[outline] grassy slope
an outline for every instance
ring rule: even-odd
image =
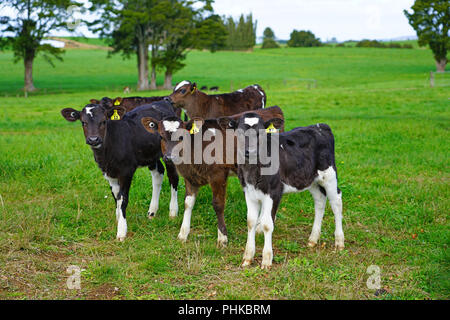
[[[344,195],[344,228],[347,249],[339,254],[332,251],[334,225],[331,210],[327,207],[320,246],[312,251],[305,247],[313,222],[313,204],[309,193],[286,195],[280,207],[274,233],[274,266],[270,272],[259,271],[263,236],[257,236],[257,263],[245,270],[239,267],[246,240],[246,206],[237,178],[229,179],[226,215],[230,243],[227,249],[216,248],[216,221],[209,188],[202,189],[197,200],[188,243],[182,246],[176,239],[182,219],[184,184],[180,185],[180,216],[174,220],[168,219],[169,187],[165,178],[158,217],[150,222],[145,215],[151,195],[150,173],[144,169],[138,170],[133,183],[128,214],[130,237],[124,244],[115,242],[114,206],[106,182],[102,177],[84,140],[80,125],[65,122],[58,112],[64,106],[83,106],[89,98],[121,95],[120,88],[136,82],[135,60],[123,61],[119,56],[108,60],[104,51],[67,51],[64,64],[57,62],[55,70],[38,58],[35,73],[35,84],[44,90],[26,99],[15,97],[22,84],[22,66],[12,64],[10,53],[0,53],[0,91],[3,97],[0,111],[0,298],[129,298],[334,299],[338,298],[374,299],[374,292],[366,287],[367,267],[373,264],[380,266],[382,284],[388,291],[382,298],[397,299],[449,298],[449,167],[448,158],[449,102],[448,77],[442,76],[433,90],[427,87],[428,71],[435,69],[431,53],[425,50],[318,48],[306,49],[257,50],[252,53],[220,52],[216,53],[194,52],[189,54],[186,68],[175,76],[175,80],[192,79],[200,85],[218,85],[225,91],[258,82],[267,92],[269,105],[278,104],[285,112],[288,128],[322,122],[330,124],[335,134],[340,185]],[[84,268],[80,292],[66,289],[66,269],[71,263]],[[317,79],[317,88],[309,90],[301,78]]]

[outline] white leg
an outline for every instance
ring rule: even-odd
[[[250,265],[254,257],[255,253],[255,237],[256,227],[258,219],[260,209],[260,205],[259,201],[254,199],[252,195],[247,192],[245,192],[246,203],[247,207],[247,217],[248,233],[247,242],[243,258],[242,266],[244,267]]]
[[[327,197],[321,192],[318,185],[313,185],[309,190],[314,200],[314,204],[315,214],[314,222],[311,234],[309,238],[308,247],[315,247],[320,237],[322,221],[325,210]]]
[[[170,205],[169,209],[170,209],[169,213],[169,217],[171,218],[175,218],[177,216],[178,212],[178,200],[177,196],[178,194],[176,189],[171,186],[171,198]]]
[[[178,239],[182,241],[182,242],[186,242],[188,235],[190,231],[190,222],[193,208],[195,203],[195,199],[196,199],[195,195],[190,195],[186,197],[185,202],[185,209],[184,213],[183,222],[179,232]]]
[[[159,173],[157,169],[151,171],[152,179],[152,197],[148,212],[148,216],[150,219],[153,218],[158,210],[159,206],[159,200],[164,174]]]
[[[264,233],[264,240],[263,257],[261,267],[263,269],[267,269],[271,267],[273,258],[272,243],[272,235],[274,227],[272,218],[271,214],[272,210],[273,202],[272,198],[267,194],[262,202],[261,217],[261,226]]]
[[[117,203],[117,201],[120,189],[120,186],[118,182],[118,179],[109,177],[105,173],[104,175],[105,179],[108,181],[111,188],[111,191]],[[117,223],[119,219],[118,210],[116,210],[116,221]]]
[[[218,235],[217,242],[218,246],[225,247],[226,247],[228,240],[226,235],[222,234],[222,233],[218,228]]]
[[[342,193],[337,193],[336,188],[333,194],[329,196],[330,204],[331,207],[335,217],[335,248],[338,250],[343,250],[345,246],[344,243],[344,235],[342,225]]]
[[[336,249],[340,250],[344,250],[344,235],[342,227],[342,193],[338,194],[337,189],[337,179],[335,169],[331,168],[331,167],[324,172],[323,186],[326,190],[327,196],[330,202],[330,205],[335,217],[335,245]]]
[[[121,198],[117,200],[116,215],[117,218],[118,216],[118,226],[116,239],[120,241],[124,241],[126,237],[127,231],[127,224],[126,220],[123,216],[122,207],[123,197],[119,197]]]

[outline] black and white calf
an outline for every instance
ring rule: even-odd
[[[315,220],[308,244],[311,248],[316,245],[320,235],[322,219],[324,214],[327,197],[330,201],[331,207],[335,217],[335,247],[339,250],[344,249],[344,236],[342,228],[342,194],[338,186],[334,147],[334,137],[329,126],[325,124],[296,128],[290,131],[272,135],[265,130],[272,124],[277,128],[282,127],[283,119],[272,119],[265,122],[255,113],[247,113],[236,121],[228,117],[223,117],[218,120],[223,128],[242,129],[237,131],[238,136],[247,130],[253,129],[259,140],[262,135],[268,135],[267,149],[270,149],[271,143],[280,143],[275,150],[279,152],[279,166],[275,174],[263,175],[260,170],[264,167],[259,158],[260,154],[258,148],[250,147],[251,143],[245,143],[245,147],[238,149],[246,163],[238,165],[238,175],[245,194],[247,209],[248,237],[243,260],[243,267],[251,264],[255,254],[255,232],[263,230],[265,239],[263,253],[262,268],[269,268],[272,264],[272,235],[277,208],[284,193],[297,192],[309,190],[314,199],[315,211]],[[272,161],[276,161],[277,157],[271,153]],[[250,164],[252,158],[258,160]]]
[[[80,111],[69,108],[63,109],[61,113],[65,119],[72,122],[80,120],[82,124],[86,142],[91,148],[94,154],[94,158],[110,185],[112,193],[116,202],[116,216],[118,224],[117,239],[123,241],[127,234],[126,211],[128,201],[129,191],[133,176],[137,168],[146,166],[150,169],[152,177],[152,197],[148,213],[148,218],[154,218],[159,206],[159,199],[164,173],[164,167],[160,160],[162,156],[160,143],[161,139],[158,133],[150,134],[141,124],[141,117],[152,117],[156,119],[162,119],[168,116],[175,116],[172,106],[164,100],[139,107],[127,113],[125,109],[120,106],[109,108],[96,104],[88,104]],[[178,210],[177,195],[178,175],[172,162],[166,161],[166,166],[171,189],[170,217],[176,217]]]

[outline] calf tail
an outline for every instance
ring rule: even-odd
[[[260,85],[256,84],[252,87],[254,87],[262,97],[262,104],[261,108],[265,108],[267,101],[267,97],[265,92]]]

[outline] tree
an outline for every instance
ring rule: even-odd
[[[137,55],[138,73],[138,90],[156,89],[156,70],[161,67],[166,69],[165,89],[171,87],[172,74],[184,66],[181,61],[185,59],[187,47],[195,47],[195,38],[193,38],[193,31],[205,11],[212,11],[211,0],[91,0],[94,4],[91,10],[101,12],[101,17],[91,24],[93,32],[98,32],[103,37],[109,39],[110,44],[113,48],[113,53],[120,53],[128,58],[133,54]],[[152,69],[150,86],[148,82],[148,67],[150,61]],[[149,45],[151,49],[151,58],[148,52]]]
[[[53,66],[52,57],[62,61],[61,55],[64,51],[47,44],[41,44],[42,40],[49,35],[51,31],[72,28],[67,23],[71,18],[71,12],[67,9],[71,6],[83,6],[78,2],[70,0],[3,0],[0,8],[12,8],[15,12],[14,16],[4,16],[0,17],[0,32],[7,36],[0,43],[1,48],[7,46],[11,48],[14,54],[14,62],[23,61],[25,70],[24,75],[24,91],[32,91],[36,90],[33,81],[33,67],[34,59],[40,54]]]
[[[447,56],[447,52],[450,48],[449,34],[450,16],[450,4],[448,0],[416,0],[412,8],[413,13],[411,13],[404,9],[404,14],[408,19],[410,24],[415,30],[417,34],[420,47],[423,46],[429,45],[433,53],[436,62],[437,72],[444,72],[448,61]]]
[[[248,50],[253,48],[256,42],[256,29],[257,21],[254,22],[253,19],[252,14],[247,16],[241,15],[237,23],[232,17],[226,18],[225,26],[228,32],[226,44],[226,49],[233,50]]]
[[[320,46],[322,45],[320,41],[320,39],[316,38],[314,34],[310,31],[300,31],[294,30],[290,36],[290,40],[286,43],[290,47],[315,47]]]
[[[172,80],[173,74],[185,66],[184,61],[190,49],[207,49],[213,52],[224,47],[226,38],[226,29],[220,17],[212,13],[211,1],[204,1],[204,7],[194,6],[192,1],[168,1],[163,13],[166,16],[163,28],[164,32],[161,44],[162,48],[157,59],[158,66],[165,69],[164,89],[172,89]]]
[[[137,90],[150,90],[148,77],[149,73],[148,67],[149,63],[149,57],[148,48],[153,38],[159,39],[157,35],[159,28],[154,22],[155,18],[151,9],[158,3],[158,0],[92,0],[93,5],[90,10],[101,14],[98,19],[89,24],[93,32],[99,33],[102,38],[106,38],[108,43],[114,50],[108,55],[120,53],[126,58],[130,58],[135,53],[137,58],[138,78]]]
[[[228,34],[228,31],[223,21],[220,16],[215,14],[211,14],[211,15],[204,19],[198,22],[192,34],[195,44],[194,44],[196,49],[207,49],[211,51],[211,52],[215,52],[226,47],[226,43]]]
[[[273,48],[278,48],[280,47],[278,43],[275,40],[275,35],[272,29],[268,27],[264,30],[263,35],[263,40],[262,49]]]

